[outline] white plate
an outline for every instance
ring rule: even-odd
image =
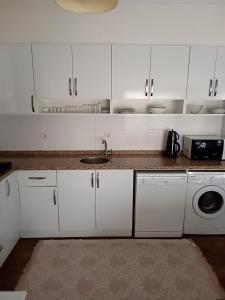
[[[225,114],[225,109],[219,108],[217,109],[211,109],[211,113],[214,114]]]

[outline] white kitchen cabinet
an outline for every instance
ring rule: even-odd
[[[19,203],[18,186],[16,178],[16,173],[13,173],[5,179],[0,183],[0,266],[1,266],[18,240],[20,231],[20,214]]]
[[[171,99],[176,100],[185,99],[186,95],[187,80],[188,74],[189,52],[189,46],[152,46],[151,55],[151,63],[150,86],[150,90],[149,95],[151,99]]]
[[[35,90],[35,94],[37,98],[68,98],[73,99],[73,88],[72,65],[72,50],[71,45],[67,44],[32,44],[33,60],[34,70]]]
[[[18,177],[20,198],[21,214],[21,237],[46,237],[53,236],[57,235],[59,231],[58,210],[58,201],[57,188],[56,171],[52,170],[32,170],[28,171],[18,171]]]
[[[186,91],[188,71],[189,55],[189,46],[146,46],[122,45],[120,46],[112,46],[112,99],[164,99],[181,100],[186,97]]]
[[[22,236],[24,237],[47,236],[51,236],[51,234],[54,234],[59,231],[58,216],[58,206],[57,191],[56,187],[20,186],[20,194],[21,216],[21,228]]]
[[[96,223],[96,229],[103,232],[107,235],[107,232],[121,232],[121,236],[124,232],[125,235],[131,235],[132,223],[133,197],[133,171],[129,170],[102,170],[100,171],[96,171]]]
[[[134,45],[113,45],[112,48],[112,99],[148,99],[149,84],[150,62],[150,46]]]
[[[219,47],[217,50],[217,57],[215,74],[214,83],[213,99],[218,100],[225,100],[225,47]]]
[[[33,70],[32,63],[31,44],[0,44],[0,114],[28,114],[32,113],[34,103],[32,103],[33,99],[34,91]]]
[[[58,184],[59,206],[59,210],[60,230],[62,235],[75,236],[131,236],[132,232],[132,217],[133,195],[133,171],[129,170],[102,170],[98,171],[92,170],[79,170],[75,171],[57,171]]]
[[[60,231],[69,234],[70,232],[83,235],[95,231],[95,188],[94,179],[95,171],[91,170],[76,170],[74,171],[57,171],[58,184],[59,208]]]
[[[191,48],[190,57],[189,74],[187,94],[187,99],[209,100],[213,98],[214,90],[214,81],[215,69],[217,49],[216,47],[204,46],[192,46]],[[222,74],[221,72],[218,73]]]
[[[74,87],[74,98],[88,103],[111,98],[111,45],[73,45],[73,65]]]

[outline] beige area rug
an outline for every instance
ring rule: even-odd
[[[17,285],[16,290],[28,290],[27,300],[142,300],[210,300],[225,299],[224,294],[217,280],[215,275],[198,248],[190,240],[133,240],[50,240],[40,241],[35,249],[31,259]]]

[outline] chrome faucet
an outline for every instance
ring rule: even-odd
[[[112,150],[109,151],[108,149],[107,142],[104,138],[102,141],[103,142],[101,143],[105,145],[104,153],[105,157],[111,156],[112,154]]]

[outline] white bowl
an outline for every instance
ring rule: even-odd
[[[213,108],[215,109],[211,109],[211,113],[216,114],[225,114],[225,109],[221,108]]]
[[[203,107],[203,105],[196,105],[192,104],[194,105],[189,105],[188,108],[189,108],[189,112],[192,114],[198,114],[201,110]]]

